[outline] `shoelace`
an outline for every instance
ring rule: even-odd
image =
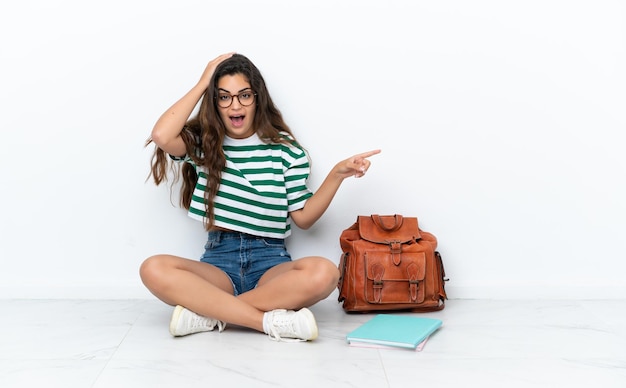
[[[271,340],[282,342],[304,342],[304,339],[296,338],[282,338],[279,333],[282,332],[286,332],[295,335],[295,331],[292,326],[293,322],[293,318],[283,317],[280,319],[274,320],[274,316],[272,316],[272,325],[270,329],[270,333],[267,334]]]
[[[191,329],[195,331],[197,328],[201,328],[208,327],[214,329],[217,325],[219,333],[225,329],[226,324],[224,322],[214,319],[208,318],[195,314],[194,313],[193,318],[191,325]]]
[[[218,320],[213,320],[217,322],[212,324],[214,328],[216,324],[218,328],[219,333],[220,332],[221,332],[225,329],[226,325],[226,323],[222,321]]]

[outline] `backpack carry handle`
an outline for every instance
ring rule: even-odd
[[[403,216],[398,214],[391,216],[383,216],[376,214],[370,216],[372,220],[377,227],[387,232],[392,232],[398,229],[402,226],[403,220]]]

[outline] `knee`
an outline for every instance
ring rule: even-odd
[[[163,276],[167,265],[165,256],[156,255],[148,258],[141,264],[139,271],[142,282],[148,287],[156,285]]]
[[[314,270],[310,272],[311,276],[312,287],[318,290],[326,296],[332,292],[336,288],[340,274],[338,268],[338,266],[331,261],[324,258],[320,257],[315,260]]]

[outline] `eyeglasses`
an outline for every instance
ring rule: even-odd
[[[232,95],[228,93],[224,93],[220,92],[217,97],[217,103],[219,107],[223,108],[227,108],[231,106],[236,97],[241,106],[248,106],[252,105],[255,101],[256,93],[253,93],[250,89],[243,91],[236,95]]]

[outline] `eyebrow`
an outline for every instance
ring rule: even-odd
[[[238,91],[237,93],[240,93],[247,90],[252,90],[251,87],[248,87],[244,88]],[[232,94],[231,92],[227,90],[222,88],[218,88],[219,91],[222,91],[227,93]]]

